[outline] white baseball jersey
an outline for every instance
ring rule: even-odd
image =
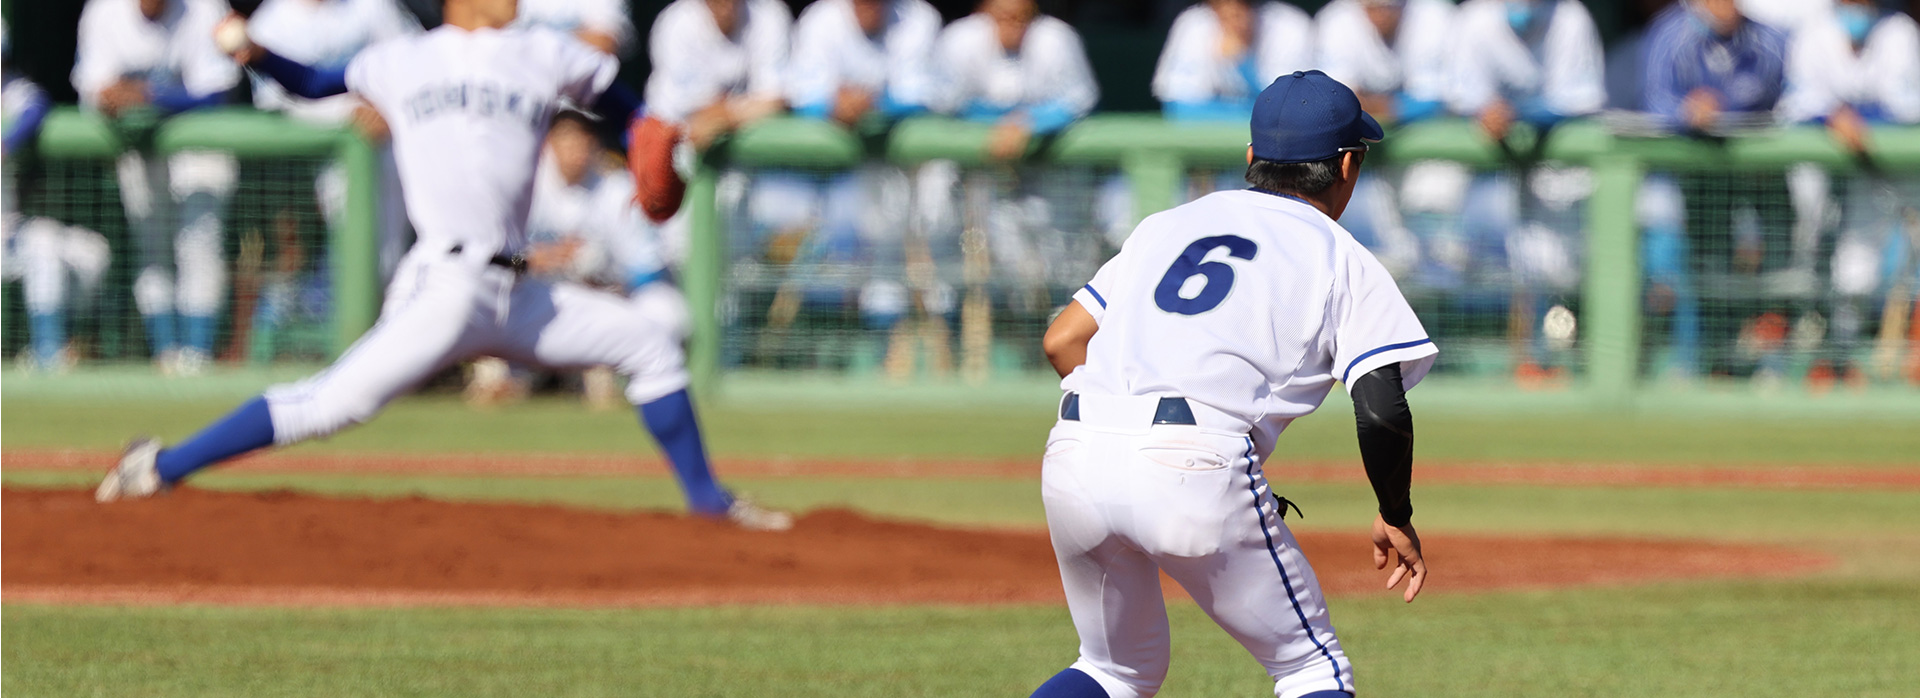
[[[581,31],[590,31],[605,34],[614,38],[620,51],[624,52],[632,43],[635,31],[627,9],[627,3],[622,0],[519,0],[515,26],[528,27],[544,27],[569,34]]]
[[[1338,224],[1302,200],[1250,190],[1219,192],[1145,219],[1115,257],[1073,298],[1099,322],[1083,363],[1061,383],[1076,394],[1050,435],[1042,467],[1042,497],[1069,607],[1081,642],[1075,668],[1097,681],[1109,696],[1144,696],[1156,693],[1169,668],[1170,638],[1159,573],[1173,578],[1268,671],[1281,698],[1354,689],[1352,668],[1335,633],[1322,591],[1264,478],[1264,458],[1290,420],[1314,411],[1334,384],[1396,362],[1408,387],[1422,379],[1437,351],[1385,269]],[[1183,425],[1179,409],[1160,423],[1164,398],[1181,397],[1194,419]]]
[[[779,0],[744,0],[740,6],[739,26],[732,38],[721,32],[704,0],[677,0],[658,15],[649,36],[653,71],[644,90],[649,114],[669,122],[682,123],[691,115],[725,97],[744,96],[774,98],[782,97],[792,19],[786,5]]]
[[[1509,24],[1505,0],[1469,0],[1458,8],[1446,102],[1455,113],[1476,114],[1498,97],[1513,103],[1538,98],[1546,108],[1567,117],[1597,112],[1605,105],[1604,58],[1599,33],[1589,12],[1578,0],[1555,0],[1538,12],[1549,14],[1545,30],[1532,37],[1520,37]]]
[[[237,85],[241,71],[213,42],[213,28],[230,11],[221,0],[171,0],[158,20],[150,20],[140,11],[139,0],[89,0],[84,8],[78,30],[76,59],[71,79],[83,105],[95,106],[100,92],[122,78],[144,79],[152,92],[180,88],[193,95],[205,95],[228,90]]]
[[[1009,55],[999,41],[995,25],[989,17],[976,13],[956,21],[942,30],[936,49],[936,62],[946,88],[935,106],[940,111],[955,112],[977,101],[1003,110],[1054,102],[1079,117],[1089,113],[1098,101],[1099,91],[1079,36],[1067,23],[1050,16],[1037,16],[1029,26],[1018,55]]]
[[[251,41],[291,60],[319,69],[341,69],[364,48],[383,40],[420,32],[417,22],[392,0],[267,0],[246,23]],[[282,111],[298,119],[330,124],[343,122],[360,100],[345,94],[313,101],[288,94],[277,82],[256,75],[252,81],[255,105],[262,110]]]
[[[1317,68],[1358,92],[1381,94],[1405,93],[1416,99],[1441,101],[1445,95],[1455,7],[1446,0],[1407,0],[1396,35],[1390,39],[1379,34],[1359,0],[1333,0],[1316,15],[1319,57]]]
[[[1216,12],[1204,2],[1184,10],[1173,23],[1156,67],[1152,82],[1154,97],[1166,102],[1200,102],[1226,98],[1249,98],[1281,75],[1315,68],[1315,40],[1312,20],[1302,9],[1280,2],[1266,2],[1258,6],[1252,58],[1258,85],[1249,85],[1237,61],[1229,61],[1220,51],[1221,29]]]
[[[797,106],[831,101],[841,86],[856,87],[878,94],[882,93],[903,104],[925,105],[931,102],[936,87],[931,63],[934,45],[943,24],[939,12],[924,0],[892,0],[885,27],[878,37],[865,35],[855,19],[852,0],[821,0],[805,8],[794,26],[792,61],[785,89],[789,102]]]
[[[1774,27],[1790,35],[1804,25],[1826,18],[1833,10],[1834,0],[1739,0],[1738,5],[1742,13],[1750,18]]]
[[[564,34],[543,29],[465,30],[445,25],[432,31],[375,45],[352,59],[346,75],[349,88],[375,106],[388,121],[407,205],[421,244],[461,245],[470,249],[512,253],[524,247],[533,177],[550,120],[561,99],[589,105],[616,79],[618,61]]]
[[[1084,364],[1062,381],[1063,390],[1092,394],[1182,396],[1242,421],[1265,450],[1290,422],[1315,410],[1335,381],[1346,382],[1397,361],[1409,389],[1424,376],[1438,352],[1384,267],[1337,223],[1300,199],[1249,190],[1217,192],[1143,220],[1121,249],[1073,298],[1099,322]]]
[[[657,274],[665,269],[657,227],[648,223],[633,202],[634,183],[626,170],[591,171],[579,183],[567,183],[549,157],[543,157],[535,181],[535,189],[528,227],[530,240],[537,244],[577,239],[581,244],[574,268],[567,271],[570,278],[627,285],[637,278]]]
[[[1842,104],[1878,105],[1885,119],[1898,123],[1920,123],[1920,24],[1905,14],[1891,14],[1881,19],[1868,34],[1865,43],[1857,53],[1847,32],[1832,16],[1808,24],[1793,35],[1787,63],[1787,89],[1781,101],[1782,116],[1790,121],[1805,121],[1829,115]]]

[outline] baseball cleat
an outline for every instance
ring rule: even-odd
[[[789,513],[764,507],[744,498],[736,498],[726,511],[726,520],[732,524],[745,530],[775,532],[790,530],[794,524],[793,516]]]
[[[157,440],[147,437],[138,437],[131,441],[118,462],[108,473],[96,491],[96,501],[102,503],[125,499],[145,498],[154,495],[164,487],[157,470],[156,462],[161,446]]]

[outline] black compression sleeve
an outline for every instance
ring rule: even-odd
[[[1365,374],[1350,386],[1354,405],[1359,446],[1365,469],[1378,500],[1379,512],[1386,523],[1395,526],[1407,526],[1412,514],[1410,495],[1413,437],[1413,424],[1398,364],[1391,364]]]

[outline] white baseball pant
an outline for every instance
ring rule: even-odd
[[[625,393],[632,404],[645,404],[689,385],[682,346],[687,315],[676,291],[664,285],[629,298],[571,283],[552,283],[523,277],[488,262],[490,253],[449,251],[445,246],[418,245],[402,262],[391,285],[380,321],[325,371],[297,383],[275,386],[266,392],[277,444],[282,446],[329,434],[370,419],[386,404],[453,363],[484,355],[555,369],[573,369],[607,364],[630,379]]]
[[[1079,659],[1071,666],[1094,678],[1112,698],[1155,696],[1167,674],[1170,652],[1169,628],[1159,578],[1161,569],[1185,588],[1201,608],[1259,661],[1275,681],[1275,696],[1292,698],[1320,691],[1353,691],[1352,670],[1333,629],[1319,582],[1286,525],[1261,470],[1263,456],[1246,434],[1197,426],[1151,425],[1155,397],[1081,396],[1081,421],[1059,421],[1051,433],[1043,463],[1042,494],[1071,615],[1081,640]],[[1089,404],[1139,401],[1137,408],[1094,409]]]

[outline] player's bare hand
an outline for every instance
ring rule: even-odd
[[[1848,106],[1843,105],[1829,116],[1828,123],[1829,132],[1839,144],[1854,153],[1864,153],[1868,150],[1867,139],[1869,127],[1859,113]]]
[[[1720,100],[1717,94],[1707,88],[1697,88],[1687,96],[1681,106],[1681,117],[1687,125],[1697,131],[1708,129],[1718,121],[1721,111]]]
[[[1516,113],[1508,102],[1497,99],[1480,112],[1479,124],[1488,137],[1496,141],[1504,140],[1509,133],[1516,119]]]
[[[247,30],[247,20],[237,13],[230,13],[215,26],[214,39],[216,46],[240,65],[250,65],[261,57],[262,50],[250,40]]]
[[[355,107],[349,116],[349,122],[356,132],[368,141],[374,143],[385,143],[390,137],[390,127],[381,114],[369,104],[361,103]]]
[[[1017,160],[1026,154],[1032,132],[1024,122],[1017,118],[1003,121],[997,124],[987,142],[987,154],[994,160],[1008,161]]]
[[[875,101],[873,92],[853,87],[843,87],[838,92],[831,116],[834,121],[850,127],[858,123],[874,107]]]
[[[111,117],[116,117],[126,110],[148,104],[148,91],[145,81],[132,78],[122,78],[101,90],[97,102],[101,111]]]
[[[1377,569],[1386,569],[1390,561],[1394,563],[1394,569],[1387,582],[1386,588],[1393,589],[1403,580],[1407,580],[1408,584],[1404,593],[1404,600],[1410,604],[1419,593],[1426,579],[1427,569],[1421,551],[1421,544],[1415,529],[1410,523],[1404,527],[1391,526],[1377,515],[1372,527],[1373,558]],[[1397,555],[1397,561],[1393,561],[1393,555]]]

